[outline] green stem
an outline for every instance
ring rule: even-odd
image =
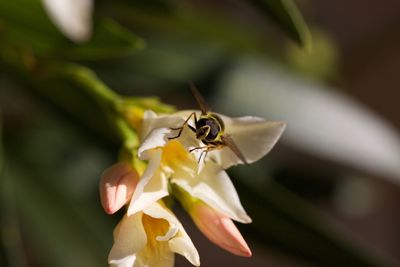
[[[182,206],[187,212],[187,213],[191,214],[192,208],[192,206],[196,204],[197,203],[202,202],[201,200],[196,198],[192,196],[186,191],[182,189],[182,188],[175,184],[169,184],[169,190],[171,194],[172,195],[180,202]]]
[[[36,62],[36,64],[27,66],[18,58],[12,58],[12,60],[5,60],[4,54],[0,53],[0,60],[6,61],[9,64],[18,70],[27,74],[28,78],[32,78],[29,76],[34,73],[39,73],[43,74],[42,79],[61,78],[75,83],[80,88],[84,90],[97,100],[102,107],[119,134],[124,143],[123,144],[126,149],[136,149],[140,143],[136,132],[128,124],[121,113],[123,110],[125,100],[111,89],[103,82],[98,77],[92,70],[82,65],[72,63],[60,62]],[[0,151],[0,168],[2,164],[1,151]],[[56,94],[56,91],[51,91]]]
[[[136,149],[139,145],[139,139],[136,132],[133,130],[123,118],[117,115],[118,116],[116,116],[112,118],[113,122],[117,129],[120,136],[124,142],[123,147],[129,150],[133,150]]]
[[[60,68],[58,69],[62,74],[71,79],[75,82],[82,88],[92,95],[102,104],[112,107],[115,111],[118,107],[122,100],[120,96],[109,88],[109,87],[102,82],[92,70],[83,66],[74,64],[65,64]]]
[[[135,149],[139,144],[137,133],[128,125],[126,121],[119,113],[123,104],[123,99],[100,80],[92,70],[83,66],[74,64],[65,64],[56,70],[57,72],[68,78],[73,80],[80,87],[84,89],[99,101],[99,103],[105,107],[105,111],[109,116],[110,120],[116,128],[120,137],[124,143],[124,147],[129,150]]]

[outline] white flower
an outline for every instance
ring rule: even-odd
[[[142,176],[132,197],[128,210],[128,215],[133,214],[141,210],[151,203],[169,194],[168,189],[168,182],[178,185],[192,196],[199,199],[217,211],[237,221],[244,223],[252,222],[250,218],[243,209],[236,191],[230,179],[224,169],[243,162],[227,147],[210,151],[205,159],[204,164],[198,164],[201,150],[189,151],[194,148],[204,146],[201,141],[196,138],[195,133],[185,126],[180,138],[168,139],[177,135],[177,131],[171,128],[179,128],[193,111],[184,111],[170,115],[159,116],[148,110],[144,115],[141,133],[142,143],[138,151],[140,159],[149,160],[149,165]],[[257,117],[251,117],[231,118],[218,114],[225,123],[225,131],[234,141],[244,156],[247,162],[251,163],[259,159],[270,151],[277,141],[285,128],[285,122],[269,122]],[[198,118],[201,112],[197,112]]]
[[[92,29],[92,22],[93,0],[42,0],[45,8],[53,22],[60,30],[62,33],[73,41],[79,43],[87,41],[90,38]]]
[[[192,242],[179,221],[168,209],[158,202],[149,205],[143,210],[129,216],[125,215],[114,231],[114,244],[109,255],[109,262],[111,266],[122,267],[174,267],[174,253],[180,254],[187,258],[193,265],[199,266],[200,262],[198,253]]]

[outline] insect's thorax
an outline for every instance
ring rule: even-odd
[[[205,144],[212,144],[217,143],[221,141],[221,136],[223,135],[224,131],[224,124],[221,118],[217,115],[212,113],[207,114],[199,116],[201,117],[197,120],[196,125],[196,136]]]

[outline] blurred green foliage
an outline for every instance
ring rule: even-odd
[[[112,123],[108,121],[102,107],[86,89],[107,85],[119,92],[129,95],[158,95],[186,108],[188,93],[174,90],[190,80],[194,80],[204,87],[218,83],[222,73],[230,69],[238,59],[251,55],[266,61],[273,59],[282,63],[289,58],[295,68],[304,70],[323,79],[331,79],[335,68],[335,51],[327,37],[316,38],[322,43],[314,44],[332,68],[321,69],[319,65],[304,64],[311,47],[310,33],[295,3],[289,0],[255,0],[242,2],[273,21],[295,44],[286,39],[278,41],[271,40],[267,26],[251,27],[252,18],[248,16],[237,20],[212,3],[200,4],[195,1],[182,3],[173,1],[96,1],[93,36],[88,43],[76,44],[66,39],[51,22],[38,0],[0,0],[0,87],[4,135],[0,136],[5,146],[5,160],[0,149],[1,201],[2,266],[105,266],[107,254],[112,242],[112,229],[119,218],[104,216],[97,195],[97,182],[102,170],[115,160],[120,141]],[[347,238],[340,236],[341,231],[330,225],[317,210],[276,183],[267,183],[272,167],[262,162],[255,166],[234,169],[233,173],[244,204],[255,222],[243,229],[255,234],[259,240],[271,247],[324,266],[388,266],[384,259],[376,257]],[[62,71],[72,64],[89,75],[81,79],[75,75],[67,75]],[[255,181],[261,181],[262,187],[246,182],[248,173],[253,173]],[[279,47],[288,45],[298,45],[286,54]],[[208,92],[211,96],[216,94],[209,88]]]

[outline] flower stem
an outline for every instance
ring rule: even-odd
[[[77,64],[63,64],[57,71],[57,72],[76,83],[81,88],[85,90],[95,98],[104,108],[111,122],[115,127],[120,137],[123,141],[123,145],[125,149],[132,151],[138,147],[139,141],[137,133],[127,122],[120,113],[124,100],[121,96],[116,93],[100,80],[94,72],[88,68]]]
[[[88,68],[80,65],[72,64],[64,64],[60,69],[61,73],[71,79],[75,82],[82,88],[92,95],[102,104],[111,106],[115,111],[122,100],[120,96],[112,90],[100,80],[94,72]]]
[[[139,139],[136,132],[134,131],[122,117],[118,116],[116,116],[113,120],[114,123],[119,133],[119,134],[124,141],[123,147],[131,151],[137,148],[139,144]]]

